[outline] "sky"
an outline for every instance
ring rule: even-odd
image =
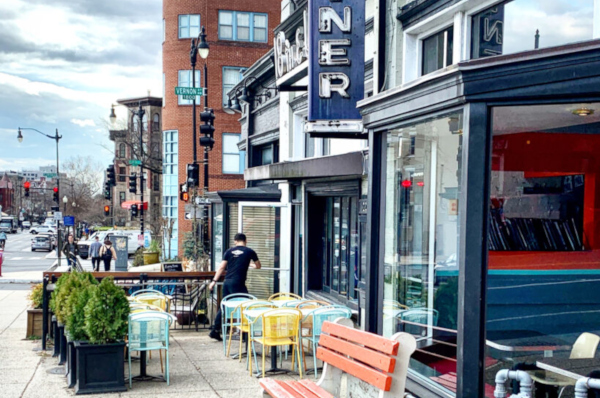
[[[19,144],[17,138],[17,127],[34,128],[52,136],[57,128],[62,137],[59,147],[61,162],[75,156],[89,156],[108,165],[113,158],[112,143],[108,138],[108,117],[111,105],[118,99],[147,95],[162,96],[162,0],[0,0],[0,170],[32,170],[40,166],[57,164],[55,142],[33,131],[23,131],[23,142]],[[119,106],[118,115],[125,116],[126,110]]]

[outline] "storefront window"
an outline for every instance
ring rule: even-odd
[[[524,369],[537,378],[536,388],[555,397],[558,390],[551,381],[560,377],[544,367],[548,365],[560,370],[572,365],[573,355],[583,358],[597,358],[596,348],[600,333],[600,221],[600,191],[596,180],[600,174],[600,135],[598,129],[600,103],[501,107],[493,108],[493,138],[490,187],[488,244],[487,336],[486,383],[491,386],[498,369]],[[582,337],[597,344],[581,344]],[[581,370],[580,377],[586,376],[591,370]],[[562,396],[572,396],[572,388]]]
[[[213,263],[216,268],[222,262],[223,250],[223,203],[214,203],[213,206],[213,213],[212,228],[213,236],[212,240],[213,244]]]
[[[438,382],[449,377],[455,377],[456,367],[457,292],[459,228],[458,201],[460,186],[462,139],[462,113],[453,114],[389,132],[387,140],[385,242],[383,328],[383,334],[388,337],[401,330],[413,334],[417,340],[418,347],[411,360],[410,367],[429,382]]]
[[[558,0],[554,1],[540,0],[513,0],[499,3],[475,15],[472,22],[472,58],[476,58],[504,54],[508,54],[540,48],[544,48],[593,39],[593,24],[594,4],[593,0]]]

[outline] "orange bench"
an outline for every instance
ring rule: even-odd
[[[333,322],[324,322],[316,357],[324,362],[322,378],[316,383],[307,380],[297,381],[286,381],[262,378],[260,384],[266,394],[276,398],[329,398],[340,397],[342,374],[347,374],[347,390],[352,391],[354,397],[364,397],[395,398],[404,396],[407,371],[410,357],[416,348],[416,341],[412,335],[405,333],[398,333],[389,338],[355,329],[350,319],[340,318]]]

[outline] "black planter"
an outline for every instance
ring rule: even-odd
[[[76,373],[75,394],[82,394],[120,392],[126,391],[124,380],[124,352],[125,342],[111,344],[99,345],[76,341],[74,344],[75,357],[74,372]]]
[[[53,334],[54,342],[54,346],[53,357],[58,357],[60,354],[60,336],[58,323],[55,316],[52,317],[53,321],[53,330],[54,330]]]
[[[75,351],[74,341],[68,340],[67,345],[67,359],[65,367],[65,372],[67,379],[68,387],[71,388],[75,386],[76,382],[76,349]]]
[[[59,323],[58,332],[59,330],[60,344],[60,350],[59,365],[63,365],[66,363],[67,357],[67,341],[65,333],[65,326]]]

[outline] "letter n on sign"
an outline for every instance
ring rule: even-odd
[[[309,109],[308,118],[309,122],[326,121],[333,121],[361,120],[361,116],[356,107],[357,101],[364,99],[364,78],[365,0],[309,0],[309,67]]]

